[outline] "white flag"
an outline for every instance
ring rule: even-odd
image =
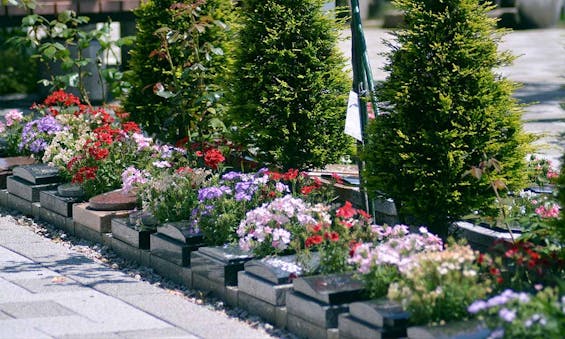
[[[360,141],[362,141],[361,121],[360,120],[359,106],[358,95],[352,90],[349,95],[345,126],[344,133],[351,136]]]

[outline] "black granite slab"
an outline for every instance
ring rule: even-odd
[[[13,170],[13,175],[24,180],[36,185],[41,184],[45,184],[56,183],[60,181],[59,171],[57,168],[44,164],[34,164],[30,165],[17,166]]]
[[[259,259],[254,259],[245,263],[244,266],[246,272],[270,282],[274,284],[283,284],[292,282],[293,279],[303,275],[304,270],[301,264],[298,263],[296,255],[290,255],[288,256],[271,256]],[[314,270],[318,267],[320,262],[318,253],[312,253],[308,270]]]
[[[208,247],[202,247],[195,252],[191,252],[191,267],[194,274],[198,274],[216,282],[221,283],[225,286],[237,286],[238,282],[237,275],[238,272],[244,270],[244,263],[254,258],[251,253],[242,251],[237,246],[227,245],[228,246]]]
[[[338,328],[338,318],[339,314],[346,313],[348,312],[348,304],[329,304],[315,300],[300,293],[289,291],[286,295],[286,305],[288,313],[323,328]]]
[[[364,283],[360,280],[354,278],[352,273],[344,273],[340,274],[320,275],[315,276],[303,277],[293,280],[294,288],[296,292],[301,293],[316,300],[329,304],[337,304],[348,303],[367,299],[367,292]]]
[[[189,221],[179,221],[177,222],[169,222],[165,223],[157,228],[157,233],[161,234],[178,241],[189,245],[198,244],[203,244],[203,236],[200,232],[195,232],[194,228],[188,226]]]
[[[147,229],[143,229],[141,226],[133,225],[129,222],[129,218],[114,218],[111,222],[111,229],[113,237],[122,241],[136,248],[143,249],[150,249],[150,235],[156,232],[155,230]]]
[[[349,305],[350,309],[349,312],[351,316],[373,326],[384,328],[394,328],[405,327],[408,325],[409,313],[403,310],[402,306],[398,303],[387,299],[378,299],[374,300],[371,300],[359,302],[354,302]]]
[[[63,197],[58,195],[58,191],[54,190],[48,190],[46,191],[41,191],[39,196],[39,200],[41,207],[49,210],[59,214],[65,217],[72,217],[72,210],[73,204],[78,203],[84,201],[80,198],[72,197]]]
[[[204,244],[192,244],[190,245],[179,241],[158,233],[150,234],[150,250],[152,255],[156,255],[163,259],[180,266],[189,266],[191,263],[191,253]]]
[[[352,316],[348,313],[343,313],[338,316],[338,320],[339,338],[342,339],[367,338],[375,339],[388,338],[406,338],[406,327],[400,328],[383,328],[374,326],[366,323]]]

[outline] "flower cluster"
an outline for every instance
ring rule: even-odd
[[[298,258],[301,260],[303,255],[307,261],[311,250],[319,251],[320,263],[319,273],[332,273],[349,271],[353,269],[348,259],[353,252],[355,247],[363,241],[367,241],[373,237],[371,224],[372,220],[371,216],[361,209],[354,208],[350,201],[346,201],[343,205],[336,209],[331,223],[322,223],[306,228],[304,246]]]
[[[565,267],[565,261],[558,250],[550,250],[543,246],[539,245],[524,240],[520,240],[514,243],[510,243],[505,241],[497,241],[491,249],[492,256],[481,254],[478,259],[478,262],[482,268],[497,284],[495,289],[513,288],[522,290],[526,290],[537,284],[555,284],[558,279],[563,278],[563,271]]]
[[[240,248],[244,250],[251,250],[258,256],[264,256],[273,254],[282,253],[291,249],[291,241],[299,239],[299,235],[304,233],[307,228],[320,224],[328,224],[332,221],[328,212],[329,207],[320,205],[310,205],[299,198],[295,198],[291,195],[285,195],[284,197],[276,199],[269,203],[247,212],[245,219],[242,220],[237,230]],[[295,250],[301,246],[295,241],[293,249]]]
[[[410,233],[408,227],[404,225],[396,225],[393,227],[386,225],[382,226],[374,225],[372,229],[373,233],[377,235],[378,242],[374,243],[364,243],[359,245],[356,249],[349,262],[356,266],[372,297],[381,297],[385,295],[391,282],[399,276],[399,269],[405,270],[412,265],[413,256],[418,253],[427,252],[434,252],[443,250],[443,243],[440,238],[432,234],[424,227],[419,227],[419,233]]]
[[[409,264],[404,266],[400,270],[400,280],[391,284],[388,291],[388,298],[402,303],[403,307],[411,313],[410,321],[415,324],[431,324],[468,318],[467,308],[473,301],[485,297],[489,291],[489,282],[479,278],[479,269],[476,263],[477,255],[470,247],[456,244],[447,247],[444,251],[432,252],[424,252],[415,254]]]
[[[140,171],[134,168],[131,168],[123,173],[125,186],[127,181],[136,182],[136,187],[139,187],[138,194],[142,204],[142,210],[153,215],[159,223],[172,222],[184,220],[189,220],[191,213],[197,202],[197,187],[201,186],[205,179],[210,174],[208,170],[182,168],[172,172],[165,171],[147,178],[148,172],[144,171]]]
[[[539,338],[543,337],[552,338],[561,337],[565,330],[565,296],[559,296],[558,289],[547,288],[543,289],[543,285],[536,285],[538,291],[534,296],[523,292],[516,292],[510,289],[504,290],[501,294],[494,296],[487,300],[478,300],[472,303],[468,308],[469,313],[482,316],[492,331],[491,338]]]
[[[22,138],[19,147],[20,151],[28,151],[40,157],[42,157],[44,151],[56,134],[57,133],[63,130],[63,126],[52,116],[46,116],[29,122],[23,127],[22,134]]]
[[[559,174],[554,167],[551,160],[540,158],[534,155],[531,155],[529,160],[527,166],[529,181],[538,186],[541,187],[545,186],[549,184],[554,184],[558,178]]]
[[[19,148],[20,143],[21,145],[22,132],[24,125],[29,121],[29,117],[24,117],[23,112],[16,110],[10,110],[4,115],[5,123],[0,122],[0,135],[4,140],[6,144],[6,148],[3,153],[7,156],[11,156],[23,154]]]

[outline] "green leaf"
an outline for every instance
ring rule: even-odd
[[[31,14],[33,15],[28,15],[23,18],[22,21],[22,26],[26,26],[25,27],[29,26],[33,26],[37,21],[39,16],[35,14]]]

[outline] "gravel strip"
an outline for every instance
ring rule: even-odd
[[[246,325],[264,330],[274,338],[291,339],[297,339],[298,337],[287,331],[277,328],[270,324],[263,321],[260,317],[249,314],[246,310],[239,308],[231,308],[221,300],[201,291],[191,289],[162,277],[154,272],[152,268],[142,266],[118,256],[112,249],[107,246],[73,236],[45,222],[24,216],[19,212],[12,210],[0,209],[0,214],[12,219],[16,224],[27,227],[37,234],[76,252],[80,253],[96,262],[122,272],[139,281],[146,281],[152,285],[163,289],[168,293],[181,297],[191,302],[216,312],[224,314],[231,318],[237,319]]]

